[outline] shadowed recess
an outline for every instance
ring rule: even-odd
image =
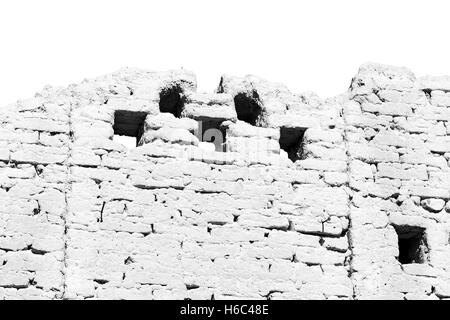
[[[220,152],[226,152],[226,129],[222,125],[222,121],[212,120],[207,120],[201,121],[201,131],[202,137],[201,141],[206,142],[213,143],[215,147],[215,151]]]
[[[256,91],[252,91],[251,96],[247,93],[240,93],[235,96],[234,100],[237,116],[239,120],[244,121],[254,126],[259,125],[259,121],[262,116],[262,110],[260,106],[258,93]]]
[[[122,110],[116,110],[114,116],[114,123],[113,128],[115,136],[121,136],[134,137],[136,140],[136,146],[137,146],[143,133],[143,129],[145,120],[147,113],[143,112],[137,112]]]
[[[172,113],[175,117],[179,118],[181,117],[181,113],[183,109],[184,101],[182,94],[182,89],[177,85],[168,88],[164,88],[160,93],[160,99],[159,106],[160,112],[167,113]]]
[[[428,252],[428,248],[426,239],[425,234],[425,229],[420,227],[403,225],[401,226],[394,226],[395,229],[398,236],[399,255],[398,259],[401,264],[420,263],[425,263],[427,260]]]

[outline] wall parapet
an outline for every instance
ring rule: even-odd
[[[450,77],[417,77],[408,69],[370,63],[363,65],[352,81],[347,93],[325,100],[312,93],[294,94],[281,84],[272,83],[254,76],[238,77],[223,75],[216,93],[197,93],[195,75],[187,71],[150,72],[136,69],[127,69],[65,88],[48,87],[31,99],[23,100],[0,110],[0,297],[5,299],[22,298],[75,299],[148,299],[183,298],[208,299],[235,298],[264,299],[440,299],[450,297],[449,246],[450,182]],[[136,143],[132,149],[116,141],[116,135],[126,135]]]

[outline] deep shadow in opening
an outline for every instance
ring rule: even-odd
[[[163,89],[160,93],[160,99],[159,106],[160,112],[168,113],[172,113],[175,117],[179,118],[181,117],[181,113],[183,109],[184,103],[184,98],[182,94],[183,92],[181,88],[177,85],[171,87]]]
[[[144,131],[144,124],[147,113],[143,112],[138,112],[122,110],[116,110],[114,116],[114,123],[113,128],[115,136],[123,136],[134,137],[136,140],[136,146],[138,146],[142,135]]]
[[[241,93],[237,94],[234,98],[234,102],[237,115],[238,119],[246,122],[254,126],[260,125],[262,117],[262,109],[260,105],[260,101],[258,93],[254,89],[251,94],[245,93]]]
[[[220,152],[226,152],[226,128],[222,126],[222,121],[208,119],[210,120],[201,120],[201,142],[207,142],[215,144],[215,151]],[[213,128],[215,130],[209,130]]]
[[[396,232],[398,236],[399,255],[398,259],[401,264],[420,263],[425,263],[427,260],[429,248],[428,248],[426,239],[425,234],[425,229],[420,227],[414,226],[400,225],[402,226],[394,226]]]
[[[300,128],[292,128],[280,127],[280,137],[279,141],[280,147],[283,150],[288,154],[288,158],[293,162],[304,159],[305,158],[304,145],[303,140],[306,129]]]

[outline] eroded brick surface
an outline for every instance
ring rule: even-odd
[[[434,299],[450,297],[449,244],[450,182],[450,80],[446,77],[429,77],[418,79],[407,69],[366,63],[361,67],[348,92],[335,98],[324,100],[311,93],[295,94],[282,85],[251,76],[242,78],[223,76],[215,94],[197,93],[195,75],[185,71],[156,72],[128,69],[65,88],[46,88],[33,98],[2,108],[0,114],[0,299],[164,299],[168,298],[231,299]],[[135,136],[137,148],[128,148],[112,139],[115,132]]]

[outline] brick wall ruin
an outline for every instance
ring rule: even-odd
[[[240,77],[223,76],[215,94],[197,93],[195,75],[185,71],[155,72],[127,69],[65,88],[48,87],[34,97],[0,109],[0,299],[225,299],[441,299],[450,297],[450,77],[416,77],[408,69],[365,63],[352,81],[348,93],[324,101],[313,93],[293,94],[284,86],[252,76]],[[114,139],[115,135],[124,135],[135,139],[137,147],[127,148]]]

